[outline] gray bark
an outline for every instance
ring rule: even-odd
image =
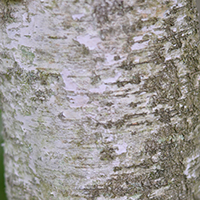
[[[61,0],[56,1],[42,0],[26,0],[0,2],[1,29],[0,34],[0,88],[2,107],[3,111],[6,191],[9,200],[68,200],[102,200],[106,199],[129,200],[179,200],[191,200],[200,199],[199,184],[199,166],[200,96],[199,41],[196,5],[194,0],[147,0],[128,0],[124,1],[116,0],[71,0],[67,1]]]

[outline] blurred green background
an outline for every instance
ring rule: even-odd
[[[3,148],[2,146],[3,142],[2,133],[1,135],[2,129],[2,122],[1,113],[1,109],[0,111],[0,200],[7,200],[5,193],[4,177],[4,173],[3,158]]]

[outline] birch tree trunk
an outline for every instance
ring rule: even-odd
[[[0,33],[0,87],[4,127],[5,175],[8,200],[103,200],[107,199],[126,200],[195,200],[200,199],[199,187],[200,183],[199,133],[200,129],[200,86],[199,41],[196,5],[194,0],[122,0],[60,0],[56,1],[50,0],[0,1],[1,28]]]

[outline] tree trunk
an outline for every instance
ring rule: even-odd
[[[196,5],[194,0],[128,0],[124,1],[116,0],[72,0],[68,1],[60,0],[56,1],[42,0],[21,0],[0,2],[1,29],[0,34],[0,87],[4,126],[5,175],[8,200],[103,200],[107,199],[126,200],[195,200],[200,199],[199,185],[200,165],[199,151],[200,113],[200,88],[199,41]]]

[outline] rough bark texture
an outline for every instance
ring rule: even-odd
[[[56,1],[42,0],[0,2],[1,29],[0,34],[0,87],[4,125],[5,174],[8,200],[102,200],[106,199],[129,200],[195,200],[200,199],[199,187],[200,183],[199,177],[200,161],[199,155],[200,107],[200,93],[199,42],[196,6],[194,0],[128,0],[124,1],[116,0],[60,0]]]

